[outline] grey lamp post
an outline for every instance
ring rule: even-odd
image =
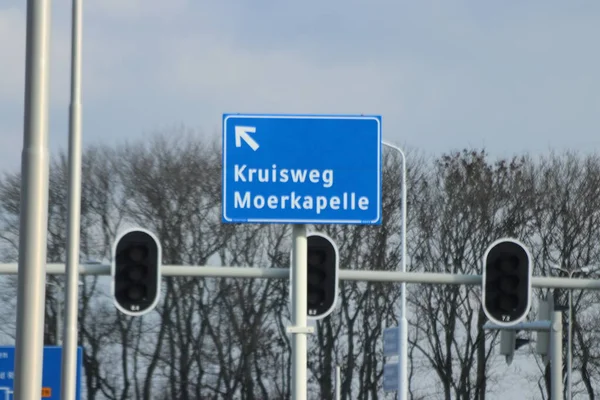
[[[569,288],[568,297],[568,333],[567,356],[567,399],[572,400],[572,325],[572,294],[573,290]],[[563,268],[557,265],[554,265],[550,268],[566,273],[570,280],[574,274],[579,272],[587,274],[594,272],[599,268],[594,265],[585,266],[580,268],[569,270]]]
[[[58,291],[64,288],[60,286],[60,285],[54,282],[47,282],[47,285],[55,287],[57,290],[57,303],[58,301],[56,315],[57,322],[56,320],[55,335],[56,345],[61,347],[62,343],[62,336],[60,330],[62,326],[62,309],[64,306],[64,298],[65,294],[58,295]],[[80,286],[84,283],[79,280],[78,285]]]
[[[399,385],[398,396],[398,400],[408,400],[408,337],[408,326],[406,314],[406,282],[401,282],[401,295],[399,323],[399,327],[401,347],[399,357],[399,374],[398,379]],[[402,163],[401,164],[402,173],[401,178],[401,198],[402,214],[401,237],[402,241],[401,254],[401,271],[406,272],[407,245],[406,241],[407,225],[407,170],[405,153],[400,147],[386,141],[382,141],[383,145],[391,149],[396,151],[400,154]]]

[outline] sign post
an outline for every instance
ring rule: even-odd
[[[292,395],[295,400],[307,399],[307,334],[313,331],[307,324],[307,224],[381,224],[381,116],[277,115],[255,114],[224,114],[223,118],[222,187],[222,222],[227,223],[270,223],[293,224],[293,252],[291,269],[292,285],[292,325],[287,329],[292,336]]]
[[[291,391],[293,399],[307,399],[307,334],[312,333],[314,328],[307,326],[307,241],[306,226],[302,224],[295,224],[293,227],[293,258],[291,274],[293,278],[292,295],[292,320],[293,326],[287,327],[287,332],[292,334],[292,384]]]

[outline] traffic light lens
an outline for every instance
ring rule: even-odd
[[[140,265],[135,265],[133,266],[129,266],[128,269],[128,276],[130,280],[134,281],[138,281],[142,280],[145,276],[145,272],[146,272],[144,267]]]
[[[500,280],[500,290],[503,292],[508,293],[512,292],[517,289],[520,281],[518,277],[513,275],[508,275],[510,276],[503,276]]]
[[[323,271],[317,270],[315,271],[309,271],[307,275],[308,284],[311,285],[317,286],[322,283],[325,279],[325,275]]]
[[[498,303],[498,307],[502,312],[509,313],[516,309],[519,304],[518,297],[514,295],[509,295],[511,296],[501,296],[499,299]]]
[[[135,246],[130,249],[129,254],[129,258],[134,262],[138,263],[145,259],[147,255],[147,250],[144,248],[139,246]]]
[[[138,285],[133,285],[135,286],[130,286],[127,291],[127,295],[130,300],[133,301],[137,301],[142,300],[145,296],[145,291],[143,287]]]
[[[307,261],[308,265],[320,265],[324,263],[326,258],[326,255],[324,251],[320,250],[316,250],[312,251],[309,251]]]
[[[308,294],[307,299],[309,306],[316,307],[323,303],[325,299],[325,292],[322,290],[313,290],[315,291],[310,291]]]
[[[512,273],[518,269],[519,261],[517,257],[513,255],[514,256],[507,257],[503,257],[498,260],[496,265],[497,269],[504,273]]]

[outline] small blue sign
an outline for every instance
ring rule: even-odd
[[[384,356],[388,357],[393,356],[399,355],[400,349],[400,327],[392,327],[384,329],[383,338],[383,348]]]
[[[389,392],[401,390],[400,389],[399,375],[400,367],[398,363],[389,363],[384,365],[383,378],[383,387],[384,391]]]
[[[360,116],[223,114],[223,180],[222,221],[230,223],[353,224],[381,225],[381,155],[382,137],[380,116]]]
[[[42,392],[40,394],[41,400],[59,400],[61,395],[61,374],[62,348],[55,346],[45,346],[43,353]],[[0,400],[13,400],[14,380],[15,346],[0,346]],[[77,364],[76,400],[81,400],[81,395],[82,358],[83,352],[82,346],[77,348]]]

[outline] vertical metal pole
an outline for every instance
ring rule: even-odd
[[[568,328],[568,334],[567,369],[567,396],[568,400],[572,400],[572,327],[573,323],[572,318],[572,294],[573,290],[569,288],[568,299]],[[572,277],[572,273],[570,277]]]
[[[62,343],[61,336],[62,314],[62,308],[64,305],[63,297],[61,297],[65,295],[61,293],[59,297],[57,292],[57,301],[56,324],[55,331],[56,345],[61,347]]]
[[[339,364],[336,368],[335,383],[336,383],[335,400],[341,400],[341,372]]]
[[[48,85],[51,0],[28,0],[27,7],[26,61],[25,78],[24,137],[22,159],[19,248],[17,315],[15,362],[14,398],[21,400],[39,400],[41,391],[44,329],[46,263],[47,243],[49,158],[48,149]]]
[[[292,332],[292,400],[307,400],[307,295],[307,234],[305,225],[299,224],[293,226],[293,268],[291,272],[293,277],[292,304],[293,316],[292,314],[294,329]]]
[[[398,376],[399,387],[398,394],[398,400],[408,400],[408,325],[406,315],[406,282],[401,282],[401,295],[399,325],[399,334],[400,344]],[[402,261],[401,268],[402,272],[406,272],[406,266],[407,248],[406,244],[407,222],[407,181],[406,158],[403,150],[399,147],[390,143],[383,141],[382,144],[400,153],[402,162],[401,166],[402,170],[401,184],[402,188],[401,198],[402,214],[401,236],[402,244],[401,253]]]
[[[408,400],[408,376],[407,372],[408,368],[408,325],[406,315],[406,283],[402,281],[401,288],[401,306],[400,335],[401,339],[400,360],[400,379],[399,400]],[[407,182],[406,161],[403,151],[402,153],[402,213],[402,272],[406,272],[407,243],[406,242],[407,218]]]
[[[550,334],[551,356],[551,396],[552,400],[563,400],[562,368],[563,367],[562,350],[562,313],[559,311],[554,311],[552,314]]]
[[[81,71],[82,25],[82,0],[72,0],[71,83],[71,95],[69,129],[69,166],[67,251],[66,268],[66,292],[64,330],[64,341],[61,371],[61,400],[74,400],[76,395],[78,328],[77,330],[79,297],[79,257],[80,235],[81,187]]]

